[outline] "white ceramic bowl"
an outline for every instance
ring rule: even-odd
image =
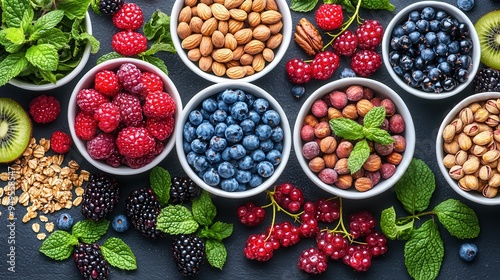
[[[270,62],[266,62],[266,66],[263,70],[236,80],[243,82],[252,82],[262,77],[267,74],[280,62],[287,50],[292,38],[292,20],[290,10],[287,1],[283,0],[274,0],[277,4],[279,12],[282,14],[282,20],[283,26],[280,33],[282,34],[282,41],[279,47],[274,50],[274,59]],[[181,45],[181,40],[177,34],[178,18],[179,13],[184,7],[185,1],[175,1],[172,9],[170,23],[170,31],[172,35],[172,39],[177,53],[186,66],[199,76],[209,81],[216,83],[231,81],[235,80],[228,77],[226,75],[222,76],[218,76],[211,72],[206,72],[200,69],[197,62],[194,62],[189,59],[187,55],[187,50],[183,49]]]
[[[329,83],[321,87],[309,96],[302,106],[297,116],[293,133],[294,149],[299,163],[304,172],[311,181],[319,187],[327,192],[343,198],[352,199],[364,199],[372,197],[382,193],[391,188],[402,176],[408,167],[413,157],[415,146],[415,131],[412,117],[405,103],[397,93],[386,85],[374,80],[365,78],[345,78]],[[406,141],[406,148],[402,155],[402,160],[398,166],[393,176],[387,179],[383,179],[370,190],[363,192],[357,191],[353,186],[347,189],[341,189],[333,185],[327,184],[320,180],[317,174],[310,170],[307,159],[302,155],[302,148],[305,143],[301,137],[301,129],[304,124],[304,120],[307,115],[311,113],[311,107],[314,102],[319,99],[335,90],[345,91],[345,89],[352,85],[359,85],[365,87],[371,88],[376,96],[382,98],[388,98],[392,100],[396,108],[396,112],[402,115],[405,122],[405,129],[402,134]]]
[[[291,138],[291,131],[287,117],[280,105],[269,93],[259,87],[249,83],[245,83],[236,81],[220,83],[208,87],[196,94],[186,105],[181,116],[176,123],[177,130],[175,132],[176,142],[178,143],[176,146],[177,154],[181,165],[188,176],[197,184],[204,189],[213,194],[221,197],[232,198],[247,198],[259,194],[272,186],[284,170],[290,156],[292,136]],[[188,163],[183,145],[183,128],[189,117],[189,112],[199,107],[202,101],[209,97],[214,96],[227,89],[238,89],[242,90],[246,93],[251,93],[257,98],[261,97],[267,99],[269,103],[269,108],[273,109],[279,113],[281,119],[280,126],[283,130],[284,135],[283,142],[283,148],[281,157],[281,161],[278,165],[274,167],[274,173],[269,177],[264,179],[263,183],[258,186],[253,188],[249,188],[244,191],[236,191],[232,192],[226,191],[218,187],[213,187],[205,183]]]
[[[454,190],[463,197],[474,202],[485,205],[500,205],[500,194],[492,198],[487,198],[477,191],[466,191],[461,189],[458,184],[458,181],[450,177],[449,173],[449,169],[444,166],[443,159],[445,157],[446,153],[443,148],[444,141],[443,138],[443,130],[452,120],[456,118],[461,110],[471,104],[476,102],[480,103],[489,99],[496,99],[500,98],[500,92],[486,92],[473,95],[470,96],[460,102],[450,110],[443,120],[438,131],[436,142],[436,155],[439,168],[443,176],[451,187]]]
[[[385,31],[382,43],[382,54],[385,67],[394,81],[403,89],[407,92],[421,98],[434,100],[447,98],[457,94],[465,89],[472,81],[480,65],[481,51],[478,36],[473,24],[467,16],[461,10],[454,6],[443,2],[433,1],[421,1],[408,5],[395,15],[388,25]],[[461,84],[451,91],[444,91],[440,93],[426,92],[420,89],[411,87],[399,76],[395,73],[389,61],[390,45],[393,30],[398,25],[406,21],[410,12],[415,10],[420,11],[427,6],[432,7],[436,10],[442,10],[446,12],[451,16],[455,18],[459,21],[467,24],[470,31],[470,36],[469,36],[473,43],[472,58],[472,64],[469,70],[469,75],[467,81]]]
[[[83,69],[86,65],[90,56],[91,50],[91,43],[87,42],[81,59],[79,64],[69,73],[61,79],[57,80],[55,84],[49,83],[37,85],[23,80],[14,78],[9,81],[9,85],[10,84],[19,88],[31,91],[45,91],[54,89],[62,86],[73,80]],[[85,26],[88,33],[92,35],[92,28],[91,19],[87,11],[85,18]]]
[[[151,163],[139,168],[133,168],[123,165],[117,167],[113,167],[107,164],[103,161],[96,160],[90,157],[86,148],[86,142],[77,137],[74,128],[75,122],[75,118],[79,110],[76,101],[77,93],[81,90],[87,88],[93,88],[94,77],[97,72],[104,70],[110,70],[115,71],[124,63],[133,63],[141,70],[156,73],[161,77],[164,85],[164,91],[170,94],[176,103],[176,111],[174,115],[175,120],[179,119],[182,111],[182,101],[180,95],[171,79],[165,73],[155,66],[151,64],[138,59],[130,58],[118,58],[103,62],[95,66],[91,69],[79,80],[72,93],[68,106],[68,122],[71,135],[74,143],[79,151],[87,161],[97,168],[107,173],[118,175],[133,175],[145,172],[157,165],[171,152],[175,144],[175,138],[173,134],[164,142],[164,149]]]

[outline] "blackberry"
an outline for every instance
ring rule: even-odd
[[[177,176],[172,178],[172,183],[170,191],[170,202],[173,204],[180,204],[188,202],[199,196],[201,192],[201,188],[193,181],[188,177],[181,177]]]
[[[83,196],[81,211],[84,216],[91,220],[97,221],[104,218],[110,212],[112,212],[119,199],[119,188],[118,183],[115,179],[102,174],[92,174],[86,184]]]
[[[132,191],[128,198],[126,200],[126,214],[129,218],[135,229],[140,232],[145,236],[154,239],[164,234],[156,229],[156,221],[161,209],[161,205],[152,189],[148,188],[142,188],[137,190]]]
[[[124,0],[99,0],[99,9],[103,14],[111,16],[115,14],[124,4]]]
[[[181,275],[186,276],[191,276],[195,275],[199,273],[205,258],[205,244],[203,240],[193,235],[179,235],[174,237],[172,245],[173,258],[176,264],[177,268]]]
[[[73,254],[75,262],[80,272],[84,279],[108,279],[109,272],[108,263],[104,258],[101,252],[100,248],[98,244],[88,244],[80,243],[75,249]]]
[[[500,72],[494,69],[490,68],[480,68],[476,75],[474,79],[474,89],[475,93],[486,92],[496,92],[500,91]]]

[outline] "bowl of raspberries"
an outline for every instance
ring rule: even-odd
[[[472,81],[480,65],[481,52],[479,38],[472,22],[461,10],[450,4],[434,1],[422,1],[410,5],[401,10],[391,21],[387,27],[383,38],[382,49],[384,64],[393,80],[404,90],[418,97],[426,99],[443,99],[457,94],[464,90]]]
[[[179,117],[182,110],[182,102],[176,87],[166,74],[152,64],[133,58],[118,58],[103,62],[94,67],[83,76],[75,87],[70,98],[68,109],[68,122],[72,138],[79,151],[92,165],[105,172],[117,175],[131,175],[145,172],[162,161],[170,152],[175,145],[174,130],[175,122]]]
[[[186,105],[181,116],[176,123],[177,129],[175,133],[177,155],[182,166],[187,175],[198,185],[214,195],[230,198],[245,198],[258,194],[270,187],[279,177],[285,168],[291,151],[291,130],[285,113],[278,102],[269,93],[253,84],[233,81],[224,83],[215,84],[199,92]]]

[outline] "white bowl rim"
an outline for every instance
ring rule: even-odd
[[[444,165],[442,159],[444,158],[443,141],[442,136],[444,128],[447,125],[457,116],[461,109],[473,103],[493,98],[495,99],[500,98],[500,92],[485,92],[472,95],[462,100],[450,110],[443,120],[439,128],[436,140],[436,155],[438,166],[443,176],[447,182],[455,192],[465,198],[476,203],[486,205],[500,205],[500,195],[493,198],[488,198],[484,197],[478,192],[473,191],[469,192],[463,190],[458,186],[458,182],[450,177],[448,174],[448,169]]]
[[[284,111],[275,98],[265,90],[253,84],[239,81],[229,81],[212,85],[198,92],[184,107],[181,117],[176,120],[176,127],[180,128],[175,131],[176,142],[177,142],[176,148],[178,159],[187,175],[198,185],[202,188],[211,193],[218,196],[228,198],[247,198],[261,193],[271,187],[283,172],[287,164],[291,152],[292,138],[290,126],[288,120]],[[201,101],[207,97],[212,96],[224,90],[224,89],[234,88],[243,90],[257,96],[265,97],[269,102],[272,109],[279,113],[284,134],[283,143],[283,150],[280,164],[274,169],[274,174],[268,178],[259,186],[243,191],[228,192],[218,188],[210,186],[203,181],[193,170],[187,161],[183,146],[183,135],[182,131],[189,112],[197,107]]]
[[[43,91],[55,89],[64,85],[73,80],[83,69],[86,65],[89,59],[91,51],[91,43],[87,42],[81,59],[78,65],[74,69],[61,79],[57,80],[55,84],[49,83],[38,85],[31,83],[15,78],[10,80],[8,83],[19,88],[32,91]],[[87,32],[92,35],[92,25],[90,16],[87,10],[85,17],[85,24]]]
[[[448,3],[435,1],[420,1],[407,6],[397,13],[387,26],[383,36],[382,49],[384,65],[392,78],[401,88],[413,95],[425,99],[435,100],[444,99],[453,96],[463,91],[472,81],[478,70],[480,63],[481,52],[479,38],[472,22],[460,9]],[[472,64],[467,81],[461,84],[452,91],[438,93],[426,92],[410,87],[395,73],[390,65],[389,58],[389,46],[392,35],[392,31],[397,24],[401,22],[404,16],[408,15],[410,11],[424,7],[426,6],[431,6],[434,8],[446,10],[448,12],[451,10],[454,14],[453,16],[469,26],[470,37],[473,42]]]
[[[209,81],[217,83],[233,81],[248,82],[252,82],[264,76],[274,69],[279,63],[284,56],[292,39],[292,22],[291,13],[285,0],[276,0],[279,10],[282,15],[283,26],[281,34],[283,35],[282,41],[275,54],[273,61],[267,64],[263,70],[252,75],[244,77],[240,79],[232,79],[224,76],[220,77],[211,73],[205,72],[198,67],[194,62],[190,61],[185,50],[181,48],[181,43],[177,33],[178,17],[178,13],[184,5],[184,1],[175,1],[171,12],[170,29],[172,36],[172,40],[177,51],[177,54],[189,69],[199,76]],[[286,22],[290,24],[285,24]]]
[[[78,110],[76,102],[77,89],[80,88],[99,71],[103,69],[117,68],[124,63],[132,63],[138,66],[139,69],[149,68],[158,73],[164,82],[164,87],[170,87],[168,92],[176,103],[175,121],[180,118],[182,110],[182,101],[179,92],[172,81],[164,72],[154,65],[139,59],[126,57],[128,58],[115,58],[98,64],[88,71],[79,81],[76,85],[71,95],[68,105],[68,123],[70,131],[74,144],[85,159],[95,167],[104,172],[116,175],[136,175],[147,171],[160,163],[170,154],[175,145],[175,136],[172,134],[165,144],[163,151],[148,164],[139,168],[132,168],[122,165],[118,167],[112,167],[104,162],[92,159],[86,151],[86,146],[83,140],[79,139],[76,135],[74,128],[76,112]],[[174,133],[177,128],[174,125]]]
[[[402,176],[410,164],[413,157],[415,146],[415,130],[413,120],[410,112],[403,100],[396,92],[383,83],[367,78],[355,77],[337,80],[324,85],[311,94],[303,104],[297,116],[294,128],[293,136],[295,153],[299,163],[309,179],[320,188],[330,193],[346,199],[366,199],[380,194],[391,188]],[[386,96],[388,92],[392,93],[391,99],[396,106],[399,113],[403,116],[405,123],[405,131],[406,147],[402,161],[397,167],[396,172],[393,176],[380,182],[370,190],[363,192],[359,192],[352,187],[346,190],[325,183],[320,180],[318,176],[309,169],[308,164],[302,154],[302,140],[300,136],[301,128],[303,124],[303,120],[309,111],[314,101],[320,98],[324,95],[336,89],[341,89],[351,85],[359,85],[371,88],[377,95]],[[384,89],[383,92],[373,87]]]

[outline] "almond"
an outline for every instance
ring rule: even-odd
[[[181,45],[183,49],[187,49],[188,50],[196,48],[200,45],[201,41],[203,36],[200,34],[191,34],[193,35],[189,35],[189,36],[182,40]]]
[[[226,1],[222,0],[213,0],[214,3],[218,3],[224,5],[224,2]]]
[[[177,29],[177,33],[180,39],[182,40],[186,38],[187,37],[192,34],[188,23],[184,22],[180,22],[178,25]]]
[[[249,54],[254,55],[259,53],[262,52],[265,47],[265,44],[261,41],[253,39],[244,46],[244,51]]]
[[[199,18],[200,17],[203,21],[207,20],[212,17],[212,12],[211,8],[207,5],[203,3],[198,3],[198,5],[196,7],[196,12]]]
[[[235,20],[242,21],[246,20],[247,18],[247,14],[244,10],[240,9],[229,9],[230,17]]]
[[[211,70],[211,66],[213,62],[213,60],[211,56],[202,56],[199,60],[199,68],[203,71],[207,72],[207,71]]]
[[[252,4],[252,11],[256,12],[260,12],[264,11],[264,10],[266,6],[266,0],[254,0]]]
[[[240,5],[245,1],[243,0],[224,0],[224,5],[227,9],[231,9],[240,7]]]
[[[261,41],[265,41],[270,37],[271,33],[269,28],[265,25],[263,25],[261,24],[254,28],[252,33],[252,37]]]
[[[191,12],[192,16],[198,16],[197,6],[193,6],[195,7],[191,7]]]
[[[231,67],[226,70],[226,74],[229,78],[234,79],[238,79],[242,78],[246,75],[246,71],[244,67],[240,66],[233,66],[235,67]]]
[[[187,54],[189,60],[190,59],[192,61],[198,61],[201,57],[200,49],[198,48],[193,49],[189,50]]]
[[[278,33],[276,34],[271,36],[266,42],[266,47],[271,49],[275,49],[276,48],[281,44],[282,40],[282,34]]]
[[[196,6],[198,1],[196,0],[185,0],[184,3],[186,6],[192,7]]]
[[[215,61],[211,64],[212,72],[217,76],[223,76],[225,74],[226,70],[226,66],[222,63]]]
[[[212,53],[213,49],[213,47],[212,40],[210,36],[203,36],[201,41],[199,49],[202,56],[208,56]]]
[[[248,65],[246,66],[242,66],[246,72],[246,76],[249,76],[254,74],[255,72],[255,71],[252,66]]]
[[[253,0],[244,0],[240,7],[239,8],[243,10],[248,13],[252,12],[252,8]]]
[[[218,20],[215,18],[210,18],[204,22],[201,28],[201,31],[202,35],[207,36],[211,36],[213,33],[217,28],[218,24]]]
[[[239,60],[240,64],[243,65],[251,65],[253,60],[253,56],[247,53],[246,53],[244,54],[243,54]]]
[[[224,35],[226,35],[229,31],[229,25],[227,21],[219,21],[218,26],[218,30]]]
[[[183,7],[185,8],[182,8],[179,14],[178,19],[179,22],[183,22],[188,23],[191,19],[192,16],[191,7],[187,6]]]
[[[225,38],[225,37],[222,32],[218,31],[220,30],[215,30],[213,34],[212,35],[212,43],[216,48],[220,48],[224,46]]]
[[[252,40],[252,30],[249,28],[244,28],[240,30],[238,30],[235,34],[234,32],[234,37],[236,40],[238,45],[243,45],[247,43],[251,40]]]
[[[200,3],[203,3],[209,6],[215,2],[212,0],[199,0]]]
[[[248,14],[247,19],[248,23],[251,27],[255,27],[259,25],[261,23],[260,14],[261,13],[256,12],[252,12]]]
[[[270,30],[272,35],[279,33],[281,30],[283,26],[283,23],[280,19],[280,21],[274,24],[268,25],[268,26]]]
[[[245,52],[244,51],[244,47],[242,46],[238,46],[237,48],[233,50],[233,60],[240,60],[240,59]]]
[[[239,30],[243,28],[244,28],[245,23],[241,21],[233,20],[235,19],[230,19],[228,23],[228,31],[233,34],[234,34]]]
[[[225,64],[226,69],[236,66],[241,66],[239,62],[240,61],[234,60],[232,60],[226,63]]]
[[[213,15],[216,19],[221,20],[229,20],[230,16],[230,14],[227,8],[223,5],[218,3],[215,3],[210,6]]]
[[[269,10],[273,10],[278,11],[278,6],[275,0],[266,0],[266,8],[264,9]]]
[[[260,53],[256,55],[255,55],[253,59],[252,64],[253,69],[257,72],[259,72],[263,70],[265,66],[265,61],[262,54]]]
[[[227,33],[225,37],[225,40],[224,47],[229,49],[232,50],[236,49],[236,48],[238,45],[236,39],[235,39],[233,34],[229,33]]]
[[[265,61],[269,62],[273,61],[274,57],[274,51],[268,48],[265,48],[262,53],[263,57]]]
[[[225,48],[215,50],[212,54],[212,58],[216,61],[218,62],[223,63],[233,60],[233,53],[231,49]]]
[[[192,33],[201,33],[201,28],[203,24],[203,20],[199,17],[195,16],[197,17],[192,17],[191,22],[190,20],[189,26],[191,30]]]
[[[281,13],[278,12],[273,10],[269,10],[261,13],[261,22],[265,24],[274,24],[278,22],[282,19],[282,17]]]

